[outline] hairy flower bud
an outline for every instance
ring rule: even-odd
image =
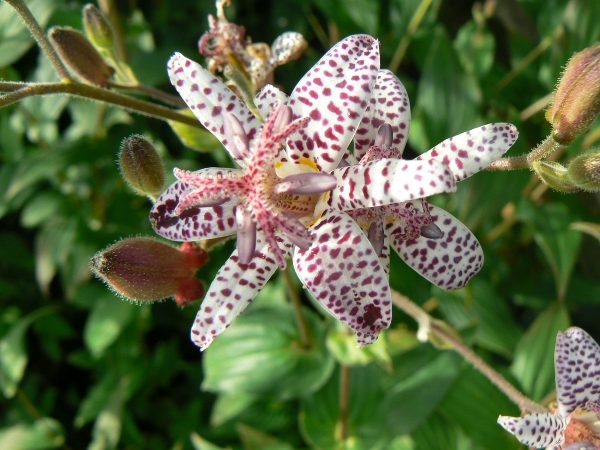
[[[567,169],[559,163],[551,161],[536,161],[531,164],[532,168],[544,183],[554,190],[565,193],[577,192],[577,188],[570,179]]]
[[[600,192],[600,152],[590,153],[581,155],[575,158],[569,163],[568,170],[568,174],[572,182],[579,188],[585,191],[592,192]]]
[[[556,141],[562,144],[567,144],[580,134],[585,131],[600,113],[600,43],[595,46],[582,50],[571,57],[557,86],[553,103],[546,112],[546,117],[553,127],[553,136]]]
[[[119,164],[123,178],[133,190],[143,195],[148,195],[153,196],[158,194],[162,191],[165,181],[165,175],[162,160],[151,143],[141,135],[133,135],[123,140],[119,154]]]
[[[86,38],[81,32],[70,28],[54,27],[49,31],[49,37],[61,60],[82,79],[94,85],[104,87],[108,84],[109,78],[114,74],[114,69],[107,64],[97,50]]]
[[[103,280],[119,294],[129,299],[140,302],[152,302],[173,296],[178,304],[182,306],[202,296],[204,292],[203,285],[194,276],[197,269],[205,264],[208,258],[208,253],[193,243],[184,243],[179,249],[153,238],[140,237],[121,240],[104,250],[96,254],[91,260],[91,268],[94,273]]]
[[[83,8],[82,15],[82,21],[85,34],[90,41],[99,49],[104,50],[111,51],[114,44],[114,32],[108,20],[98,8],[92,4],[88,4]]]

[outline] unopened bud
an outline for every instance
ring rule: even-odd
[[[81,32],[70,28],[54,27],[49,31],[49,37],[61,60],[82,79],[94,85],[104,87],[108,84],[109,78],[114,74],[114,69],[107,64],[95,48],[86,38]]]
[[[123,178],[133,190],[143,195],[155,196],[162,191],[165,181],[165,174],[162,160],[151,143],[141,135],[133,135],[123,140],[119,155],[119,164]]]
[[[82,14],[82,21],[85,34],[92,44],[98,48],[104,50],[111,51],[114,43],[114,32],[108,20],[100,10],[95,6],[91,4],[87,4],[83,9]]]
[[[140,237],[122,240],[95,255],[91,260],[90,264],[92,271],[119,294],[128,299],[139,302],[152,302],[173,296],[177,303],[182,306],[202,296],[204,292],[203,284],[195,277],[196,270],[205,264],[208,258],[208,253],[193,243],[184,243],[179,249],[153,238]]]
[[[285,32],[277,37],[271,46],[270,59],[271,66],[279,66],[291,61],[298,59],[302,54],[308,45],[305,39],[300,33],[294,32]]]
[[[585,191],[592,192],[600,192],[600,152],[595,153],[589,153],[581,155],[575,158],[569,163],[568,170],[568,174],[572,182],[579,188]]]
[[[600,43],[574,54],[567,64],[557,87],[552,105],[546,112],[546,117],[553,127],[553,136],[556,141],[562,144],[567,144],[586,130],[600,113]]]
[[[575,192],[578,190],[569,177],[567,169],[557,162],[549,161],[536,161],[531,164],[532,168],[544,183],[554,190],[565,193],[570,193]]]

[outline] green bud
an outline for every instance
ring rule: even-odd
[[[573,183],[582,190],[590,192],[600,192],[600,152],[590,153],[581,155],[575,158],[569,163],[568,174]]]
[[[97,50],[86,38],[81,32],[70,28],[54,27],[49,32],[49,38],[60,57],[62,61],[82,79],[94,85],[103,87],[107,86],[109,79],[114,74],[114,69],[107,64]]]
[[[162,161],[152,144],[141,135],[133,135],[123,140],[119,154],[119,164],[123,178],[133,190],[142,195],[147,195],[154,196],[160,193],[163,189],[165,181],[165,175]]]
[[[90,266],[91,270],[119,294],[128,299],[139,302],[151,302],[174,296],[177,303],[182,306],[202,296],[204,292],[203,284],[195,277],[195,272],[207,262],[208,254],[194,243],[185,243],[177,248],[152,238],[140,237],[124,239],[99,252],[91,259]]]
[[[87,4],[83,9],[82,14],[82,19],[84,31],[87,37],[97,48],[111,52],[114,44],[114,32],[110,23],[108,20],[98,8],[91,4]]]
[[[554,190],[565,193],[570,193],[575,192],[578,190],[569,177],[567,169],[559,163],[551,161],[536,161],[531,164],[532,168],[544,183]]]
[[[546,113],[546,117],[553,127],[553,136],[556,141],[562,144],[567,144],[586,130],[600,113],[600,43],[574,54],[569,61],[557,86],[553,102]]]

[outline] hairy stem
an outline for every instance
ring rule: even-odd
[[[61,82],[39,83],[30,83],[25,85],[21,89],[15,90],[0,97],[0,108],[7,106],[25,98],[36,95],[42,95],[65,94],[97,100],[106,103],[122,107],[130,111],[163,120],[174,120],[197,128],[204,129],[202,125],[194,118],[165,107],[149,102],[118,93],[102,88],[73,81],[67,83]]]
[[[450,326],[441,321],[434,319],[418,306],[406,297],[392,290],[392,300],[393,304],[412,317],[418,322],[420,326],[425,325],[430,333],[452,345],[452,348],[481,373],[523,411],[536,412],[544,412],[545,409],[527,397],[506,380],[503,376],[490,366],[472,350],[463,343],[458,336],[453,333]]]
[[[301,300],[290,273],[291,269],[288,267],[282,271],[284,282],[290,298],[292,302],[299,330],[300,342],[303,348],[309,348],[311,342],[307,324],[302,309]]]
[[[564,146],[558,143],[549,135],[535,148],[529,154],[513,157],[508,157],[499,159],[493,162],[488,166],[487,170],[511,170],[529,168],[532,162],[536,161],[548,156],[553,153],[564,148]]]
[[[71,80],[72,78],[67,69],[62,62],[37,21],[23,0],[6,0],[18,13],[33,36],[39,46],[45,54],[61,79],[67,80]]]
[[[134,85],[126,85],[115,83],[110,83],[110,86],[117,89],[126,91],[135,92],[145,95],[156,100],[158,100],[170,105],[181,108],[186,106],[185,102],[179,97],[167,93],[153,87],[140,84]]]
[[[346,365],[341,365],[340,371],[339,388],[339,411],[340,433],[340,440],[345,441],[348,437],[349,434],[348,425],[349,393],[350,367]]]

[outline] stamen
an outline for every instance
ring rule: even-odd
[[[440,228],[432,222],[432,223],[427,224],[422,226],[420,231],[420,235],[429,239],[438,239],[443,238],[444,234]]]
[[[256,225],[252,217],[251,213],[242,207],[238,206],[235,214],[237,229],[237,240],[236,244],[238,253],[239,262],[243,264],[248,264],[254,255],[256,244]]]
[[[389,124],[382,124],[378,130],[377,135],[374,142],[374,145],[380,147],[389,147],[392,145],[393,137],[393,130]]]
[[[276,109],[275,115],[276,113],[275,119],[273,125],[273,132],[277,133],[284,129],[288,125],[292,122],[293,112],[290,106],[281,106]]]
[[[228,142],[228,148],[235,158],[241,159],[247,156],[249,151],[249,141],[241,123],[235,115],[227,113],[224,113],[223,118],[224,133]]]
[[[273,192],[276,194],[306,194],[304,195],[320,194],[332,190],[336,185],[336,177],[332,175],[320,172],[313,173],[304,173],[296,174],[285,177],[282,181],[273,187]]]
[[[212,207],[221,205],[231,199],[229,198],[207,197],[206,194],[199,192],[193,192],[189,194],[180,198],[177,206],[174,212],[178,215],[182,214],[186,210],[193,207],[198,207],[202,208],[207,207]]]
[[[368,238],[372,245],[377,255],[381,257],[384,245],[384,235],[383,224],[381,220],[376,220],[370,224],[367,234]]]
[[[311,236],[308,231],[300,221],[292,217],[286,215],[286,221],[281,225],[284,225],[282,229],[286,237],[296,246],[304,250],[309,248],[313,241]]]

